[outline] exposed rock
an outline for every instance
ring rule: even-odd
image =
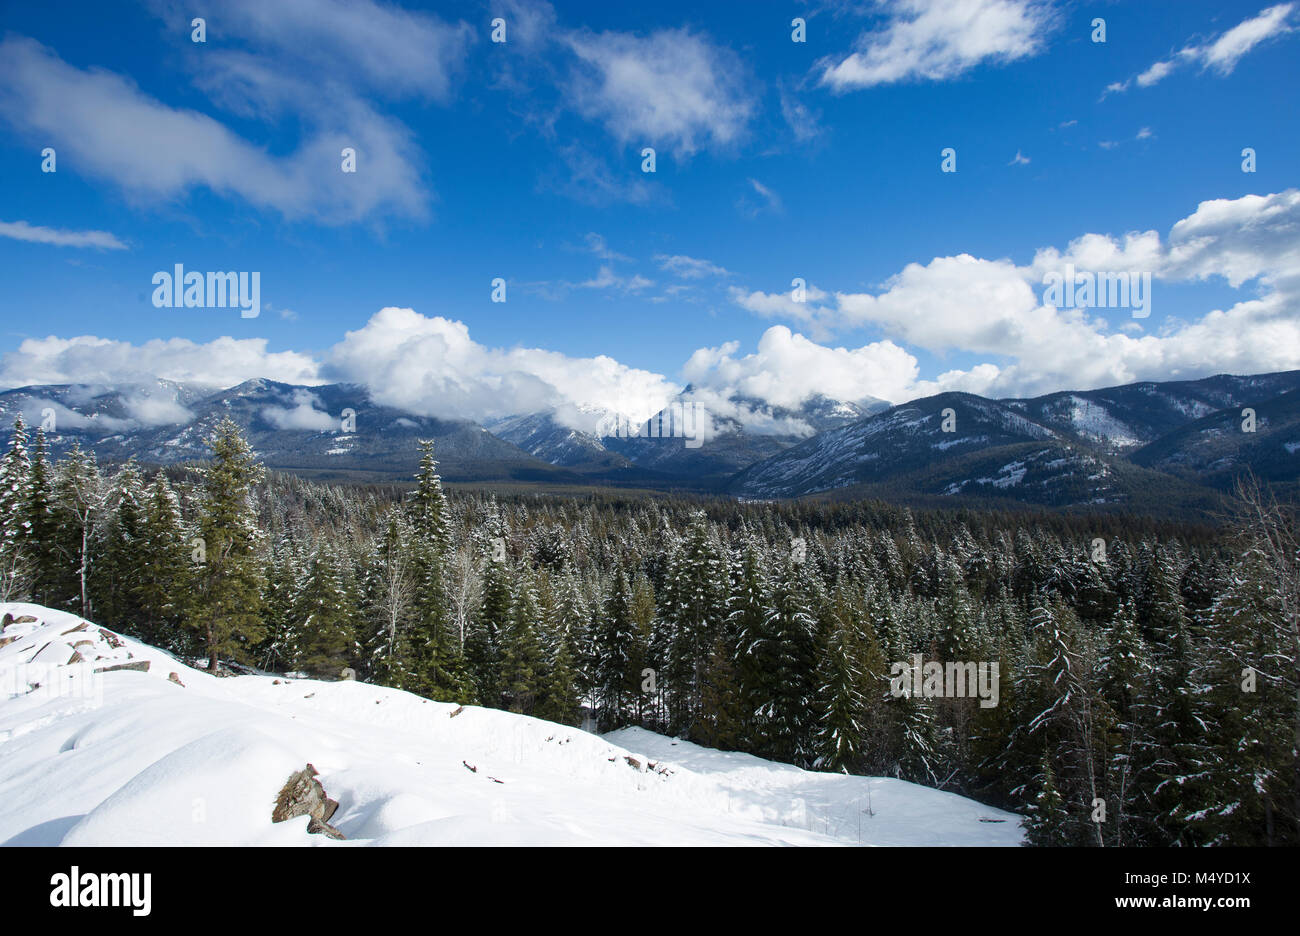
[[[69,634],[81,631],[86,629],[89,622],[83,621],[78,625],[66,631],[61,632],[60,636],[65,636]],[[15,622],[22,622],[23,618],[18,618]],[[30,620],[36,620],[34,617]]]
[[[120,648],[123,644],[122,640],[117,635],[110,631],[102,628],[98,630],[100,635],[111,648],[116,649]]]
[[[1,648],[11,643],[15,642],[20,638],[16,635],[8,637],[0,637],[0,648]]]
[[[346,838],[339,830],[328,823],[323,822],[313,817],[309,819],[307,830],[309,834],[322,834],[329,838],[339,840],[345,840]]]
[[[21,615],[13,618],[13,623],[35,623],[39,620],[36,616],[30,615]]]
[[[14,620],[12,613],[6,612],[0,620],[0,631],[2,631],[12,624]]]
[[[340,804],[326,796],[322,784],[316,779],[317,771],[309,762],[304,769],[292,774],[278,795],[272,814],[272,821],[277,823],[305,815],[309,816],[308,832],[315,834],[324,834],[331,838],[344,839],[344,835],[328,823]]]
[[[132,671],[147,672],[150,667],[150,661],[137,661],[132,662],[103,667],[99,667],[95,669],[94,673],[102,673],[127,670]]]
[[[169,673],[168,680],[182,687],[185,685],[180,679],[178,673],[173,671]]]
[[[454,710],[449,714],[449,718],[453,718],[460,714],[465,710],[465,706],[461,705]]]

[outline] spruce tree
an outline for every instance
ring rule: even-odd
[[[188,623],[201,635],[208,658],[209,673],[217,674],[220,656],[247,657],[247,650],[264,639],[261,605],[264,578],[260,535],[250,497],[253,487],[263,479],[265,469],[257,463],[237,424],[227,417],[217,424],[207,441],[213,458],[200,469],[198,533],[204,547],[194,577],[194,600],[189,611]]]
[[[292,604],[297,641],[295,668],[316,677],[338,678],[342,670],[353,662],[354,634],[344,587],[335,557],[325,547],[317,547],[307,563]]]
[[[0,459],[0,601],[25,600],[30,594],[36,570],[26,547],[26,512],[29,499],[31,465],[27,447],[28,440],[25,423],[20,412],[15,419],[8,449]]]

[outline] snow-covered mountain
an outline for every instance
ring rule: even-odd
[[[762,499],[821,494],[949,501],[976,497],[1046,506],[1111,505],[1141,509],[1204,511],[1245,469],[1300,492],[1300,417],[1297,413],[1300,371],[1242,377],[1222,375],[1195,381],[1135,384],[1089,391],[1064,391],[1033,398],[993,400],[966,393],[941,394],[892,407],[875,400],[844,402],[816,396],[789,410],[735,395],[696,420],[710,427],[704,440],[600,431],[616,424],[614,412],[590,408],[581,414],[592,430],[574,429],[552,411],[522,414],[479,424],[466,419],[434,419],[375,403],[364,387],[340,384],[306,387],[255,379],[225,390],[161,381],[114,387],[38,386],[0,392],[0,439],[20,411],[33,423],[53,413],[56,430],[47,434],[56,453],[77,442],[105,459],[169,464],[207,457],[203,441],[216,421],[228,414],[244,427],[257,454],[269,467],[317,477],[368,480],[408,480],[417,469],[419,438],[432,438],[448,481],[602,485],[721,492]],[[1260,414],[1256,433],[1240,431],[1245,406]],[[660,416],[696,401],[695,388],[687,388]]]
[[[0,423],[7,432],[18,412],[39,425],[41,413],[53,413],[54,429],[46,434],[52,449],[59,453],[75,443],[94,450],[101,459],[124,460],[131,456],[144,463],[169,464],[208,457],[204,441],[218,421],[228,415],[245,428],[257,456],[272,468],[323,476],[410,477],[419,461],[417,438],[433,438],[445,478],[491,480],[547,471],[549,466],[469,420],[433,419],[375,403],[365,387],[343,384],[304,387],[256,378],[224,390],[167,382],[111,388],[73,385],[27,387],[0,393]]]
[[[1200,381],[1133,385],[1094,391],[1064,392],[1031,399],[990,400],[966,393],[946,393],[914,401],[820,434],[737,473],[729,489],[747,498],[777,498],[835,491],[853,495],[904,496],[942,499],[970,495],[1048,506],[1112,504],[1147,507],[1159,500],[1202,508],[1215,496],[1205,486],[1223,488],[1236,471],[1248,468],[1278,481],[1300,477],[1297,438],[1296,394],[1300,386],[1300,371],[1250,377],[1219,376]],[[1240,431],[1241,409],[1253,405],[1266,418],[1255,435]]]
[[[163,652],[70,615],[29,604],[0,604],[6,622],[0,640],[0,845],[229,844],[335,845],[326,835],[308,833],[308,815],[272,823],[272,808],[290,776],[310,765],[336,809],[327,821],[351,843],[378,845],[477,844],[1018,845],[1022,836],[1018,816],[951,794],[897,780],[809,772],[742,754],[724,753],[632,728],[602,738],[567,726],[495,710],[432,702],[402,691],[349,681],[329,682],[257,675],[218,678],[184,664]]]
[[[721,482],[745,467],[787,449],[818,432],[841,426],[888,407],[887,402],[871,399],[854,402],[833,400],[817,394],[795,408],[778,407],[752,397],[733,396],[725,403],[725,411],[714,411],[703,403],[699,423],[708,427],[708,437],[701,445],[690,445],[685,438],[651,438],[638,434],[636,425],[626,434],[575,430],[561,423],[552,412],[514,416],[487,423],[491,432],[555,466],[635,466],[658,473],[668,479]],[[689,387],[663,410],[649,417],[650,422],[669,424],[667,413],[682,406],[697,405],[695,390]],[[614,411],[591,412],[593,426],[624,425]]]

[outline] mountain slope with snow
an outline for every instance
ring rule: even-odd
[[[526,844],[1015,845],[1022,839],[1017,816],[954,795],[891,779],[816,774],[746,755],[713,751],[633,728],[602,738],[577,729],[501,711],[433,702],[401,691],[366,684],[249,676],[218,678],[184,665],[166,653],[66,614],[30,604],[0,604],[0,613],[16,618],[0,634],[0,843],[9,845],[204,844]],[[311,763],[328,795],[341,804],[330,822],[348,838],[341,843],[306,832],[307,816],[274,825],[269,817],[277,794],[291,774]]]

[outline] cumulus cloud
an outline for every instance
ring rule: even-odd
[[[856,349],[826,347],[781,325],[771,327],[763,334],[754,353],[738,356],[739,342],[730,342],[718,347],[699,349],[692,354],[682,371],[689,384],[714,394],[714,408],[723,408],[723,401],[733,393],[792,409],[818,393],[837,400],[857,401],[869,397],[883,399],[900,399],[914,394],[919,372],[917,358],[891,341],[880,341]]]
[[[1143,89],[1155,85],[1181,67],[1200,65],[1203,70],[1212,70],[1221,75],[1230,75],[1241,59],[1260,44],[1296,30],[1292,16],[1298,6],[1289,2],[1269,7],[1204,44],[1189,44],[1170,58],[1155,62],[1131,81],[1115,82],[1107,86],[1103,96],[1125,91],[1132,85]]]
[[[411,309],[385,308],[376,313],[361,329],[349,332],[329,353],[324,370],[329,379],[366,384],[377,402],[429,416],[481,419],[554,409],[563,423],[593,432],[604,410],[619,410],[635,418],[643,418],[672,399],[681,388],[661,375],[626,366],[605,355],[583,359],[540,348],[492,349],[473,340],[465,323],[438,317],[427,317]]]
[[[908,81],[943,80],[957,77],[982,64],[1011,62],[1039,54],[1056,22],[1054,7],[1046,0],[900,0],[892,5],[883,27],[860,35],[856,51],[842,58],[821,62],[821,82],[840,92]]]
[[[727,148],[741,140],[757,105],[747,87],[745,67],[735,53],[687,29],[661,30],[643,37],[621,32],[571,32],[563,40],[578,61],[568,85],[575,108],[587,118],[602,122],[610,134],[624,145],[667,147],[686,157],[709,145]]]
[[[268,352],[265,338],[234,339],[225,336],[203,344],[180,338],[150,340],[141,345],[93,336],[80,336],[66,339],[52,336],[41,339],[25,339],[16,350],[0,355],[0,386],[17,387],[40,384],[82,383],[120,385],[138,383],[144,375],[223,388],[258,376],[295,384],[319,384],[319,365],[310,355],[292,351]]]
[[[786,295],[732,290],[736,303],[760,315],[792,318],[822,332],[870,326],[907,345],[939,353],[957,351],[1010,360],[938,376],[934,384],[996,395],[1033,394],[1069,387],[1082,389],[1134,381],[1184,378],[1226,371],[1245,373],[1300,368],[1300,190],[1202,202],[1193,214],[1175,224],[1164,242],[1155,231],[1131,232],[1121,237],[1088,233],[1061,249],[1043,248],[1023,267],[1005,259],[987,260],[966,254],[910,264],[883,284],[878,293],[827,293],[817,289],[817,302],[795,304]],[[1117,329],[1093,308],[1059,308],[1044,301],[1044,275],[1063,272],[1067,265],[1088,272],[1150,274],[1154,281],[1183,282],[1221,277],[1236,289],[1254,281],[1260,294],[1187,323],[1168,317],[1159,335],[1130,334],[1132,327]],[[1159,294],[1152,303],[1159,314]]]
[[[884,399],[897,403],[947,389],[1010,397],[1150,380],[1202,377],[1219,372],[1253,373],[1300,367],[1300,189],[1204,202],[1162,237],[1155,231],[1083,235],[1059,247],[1040,247],[1025,264],[961,254],[908,265],[871,292],[835,292],[807,283],[803,303],[790,294],[731,288],[732,301],[760,316],[798,324],[773,323],[748,353],[736,342],[696,349],[678,375],[694,388],[692,398],[719,416],[740,416],[753,431],[798,432],[797,422],[748,412],[747,398],[792,410],[816,394],[840,400]],[[93,337],[29,339],[0,358],[0,385],[11,387],[47,383],[137,384],[144,375],[225,386],[258,376],[300,385],[339,381],[366,385],[376,401],[423,415],[481,420],[550,409],[564,425],[595,432],[610,409],[641,420],[676,398],[683,386],[668,376],[628,366],[608,356],[576,357],[545,348],[493,348],[474,341],[465,323],[401,308],[384,308],[318,358],[294,351],[269,352],[263,339],[159,340],[139,345]],[[1154,296],[1152,322],[1161,322],[1159,333],[1145,334],[1142,321],[1120,317],[1118,325],[1093,308],[1059,308],[1044,301],[1044,277],[1072,265],[1079,271],[1150,274],[1156,283],[1184,283],[1215,279],[1252,293],[1229,307],[1186,320],[1165,314],[1160,292]],[[329,429],[334,422],[305,393],[267,416],[287,428]],[[172,403],[152,397],[131,403],[132,419],[162,422],[185,417]],[[681,255],[659,255],[661,267],[680,276],[716,275],[717,265]],[[922,377],[918,352],[966,355],[961,367]],[[852,328],[871,328],[882,335],[860,346],[830,346],[825,335]],[[597,238],[587,243],[596,254],[613,252]]]
[[[57,246],[88,247],[103,249],[126,249],[126,245],[109,232],[91,230],[87,231],[76,231],[29,225],[25,220],[14,222],[0,222],[0,236],[18,240]]]

